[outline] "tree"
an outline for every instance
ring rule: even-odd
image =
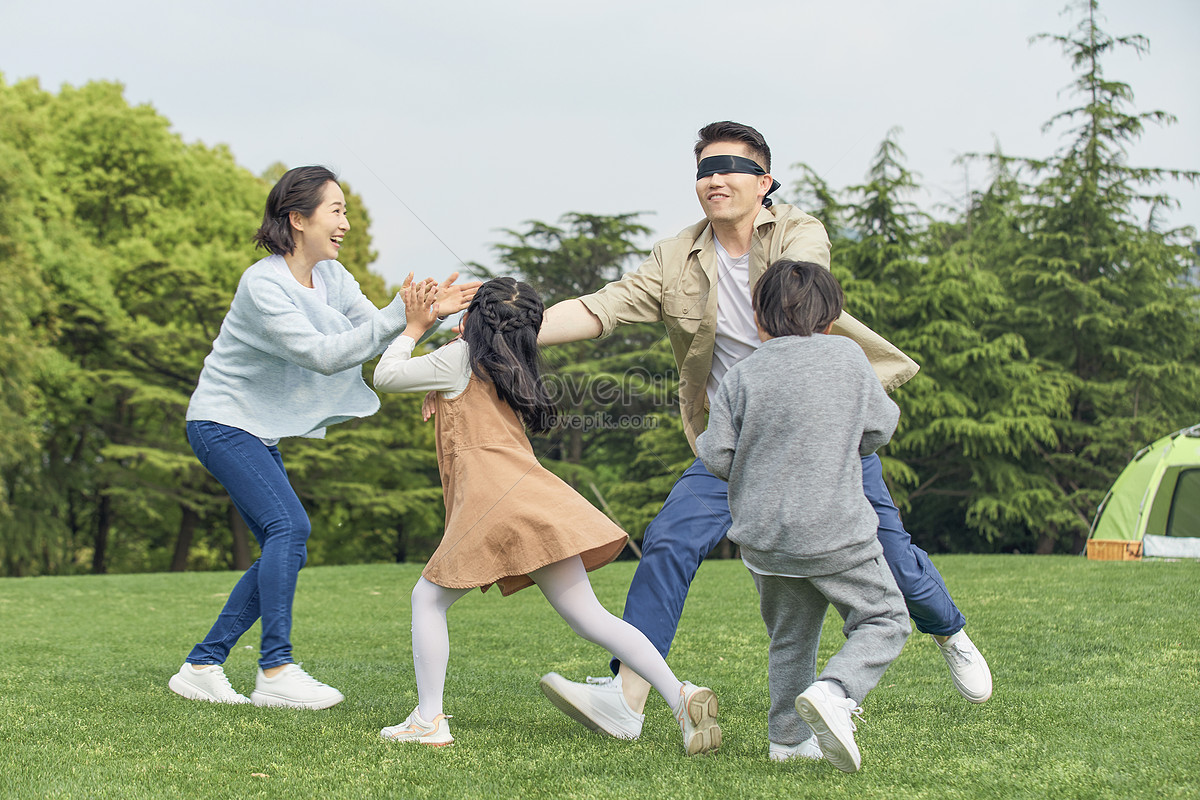
[[[1068,35],[1035,35],[1034,39],[1058,42],[1077,74],[1070,88],[1078,104],[1054,116],[1045,128],[1066,124],[1065,145],[1048,159],[986,156],[1009,171],[1030,176],[1006,211],[1015,219],[1021,254],[1009,261],[991,261],[989,266],[1015,304],[1006,328],[1023,339],[1047,381],[1066,388],[1068,412],[1054,421],[1054,440],[1022,460],[1023,474],[1012,490],[1014,500],[997,502],[989,513],[996,536],[1017,536],[1022,528],[1036,538],[1036,551],[1080,550],[1098,500],[1129,456],[1147,441],[1194,422],[1195,398],[1200,390],[1200,323],[1194,252],[1187,246],[1193,230],[1159,231],[1157,213],[1174,202],[1155,187],[1170,178],[1196,182],[1199,172],[1128,165],[1128,146],[1143,135],[1145,123],[1170,124],[1175,119],[1164,111],[1134,112],[1131,87],[1103,75],[1102,58],[1118,46],[1145,53],[1149,44],[1143,36],[1113,37],[1101,30],[1097,0],[1082,0],[1073,5],[1080,21]]]
[[[904,411],[895,436],[880,454],[896,503],[905,509],[906,527],[920,545],[933,550],[971,550],[987,545],[986,509],[1005,488],[1013,456],[1052,437],[1047,415],[1059,412],[1061,399],[1030,365],[1022,340],[993,324],[1010,313],[1011,305],[995,276],[981,267],[963,223],[936,222],[909,200],[920,186],[905,165],[897,129],[892,129],[878,149],[864,182],[836,193],[820,183],[797,186],[802,196],[815,197],[834,216],[832,268],[844,287],[847,309],[920,363],[921,371],[893,395]]]

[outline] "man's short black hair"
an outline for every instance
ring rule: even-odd
[[[698,131],[698,139],[693,150],[698,164],[702,152],[708,145],[721,142],[739,142],[748,146],[763,169],[770,174],[771,168],[771,158],[770,149],[761,133],[747,125],[730,121],[721,121],[708,124]]]

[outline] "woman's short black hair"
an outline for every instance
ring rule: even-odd
[[[291,169],[284,174],[270,191],[267,200],[262,224],[254,236],[255,245],[277,255],[289,255],[295,251],[295,245],[289,215],[294,211],[305,217],[311,216],[318,207],[324,195],[325,185],[329,182],[337,182],[337,175],[324,166],[305,166]]]
[[[839,283],[828,270],[814,263],[782,259],[771,265],[754,288],[752,302],[758,325],[772,337],[793,335],[808,336],[815,332],[823,332],[841,313],[844,303],[844,295]]]

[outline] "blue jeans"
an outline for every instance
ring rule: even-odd
[[[261,547],[261,557],[240,577],[216,621],[203,642],[196,645],[185,660],[194,665],[222,664],[240,637],[261,617],[262,631],[259,665],[263,670],[293,662],[290,636],[293,600],[298,574],[307,559],[306,543],[311,531],[310,521],[288,479],[278,447],[265,445],[259,438],[240,429],[208,421],[188,421],[187,439],[202,465],[221,483]]]
[[[665,658],[673,641],[690,584],[699,566],[730,529],[731,521],[726,482],[712,475],[698,458],[677,481],[660,511],[644,532],[642,555],[628,592],[623,618],[645,634]],[[878,537],[891,570],[917,628],[926,634],[949,635],[964,627],[965,620],[927,554],[911,542],[883,480],[880,458],[873,454],[862,459],[864,493],[880,517]],[[612,665],[615,672],[619,663],[614,658]]]

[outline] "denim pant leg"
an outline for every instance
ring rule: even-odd
[[[264,669],[292,662],[290,635],[293,602],[298,572],[307,559],[306,541],[311,531],[309,520],[287,477],[279,451],[243,430],[206,421],[189,421],[187,427],[189,442],[202,464],[223,485],[261,547],[261,556],[239,579],[206,639],[193,648],[186,661],[195,664],[223,663],[233,646],[261,615],[262,635],[259,664]]]
[[[642,631],[665,658],[676,632],[690,585],[700,564],[722,539],[731,526],[726,482],[713,476],[697,458],[674,485],[661,510],[645,531],[642,546],[642,556],[630,586],[622,618]],[[614,658],[611,665],[615,673],[620,663]]]
[[[940,574],[925,551],[914,545],[900,518],[899,513],[883,480],[881,463],[878,455],[873,454],[862,459],[864,493],[875,509],[879,518],[878,539],[883,548],[885,559],[905,600],[910,615],[919,631],[930,634],[952,635],[964,626],[965,618],[953,601]]]

